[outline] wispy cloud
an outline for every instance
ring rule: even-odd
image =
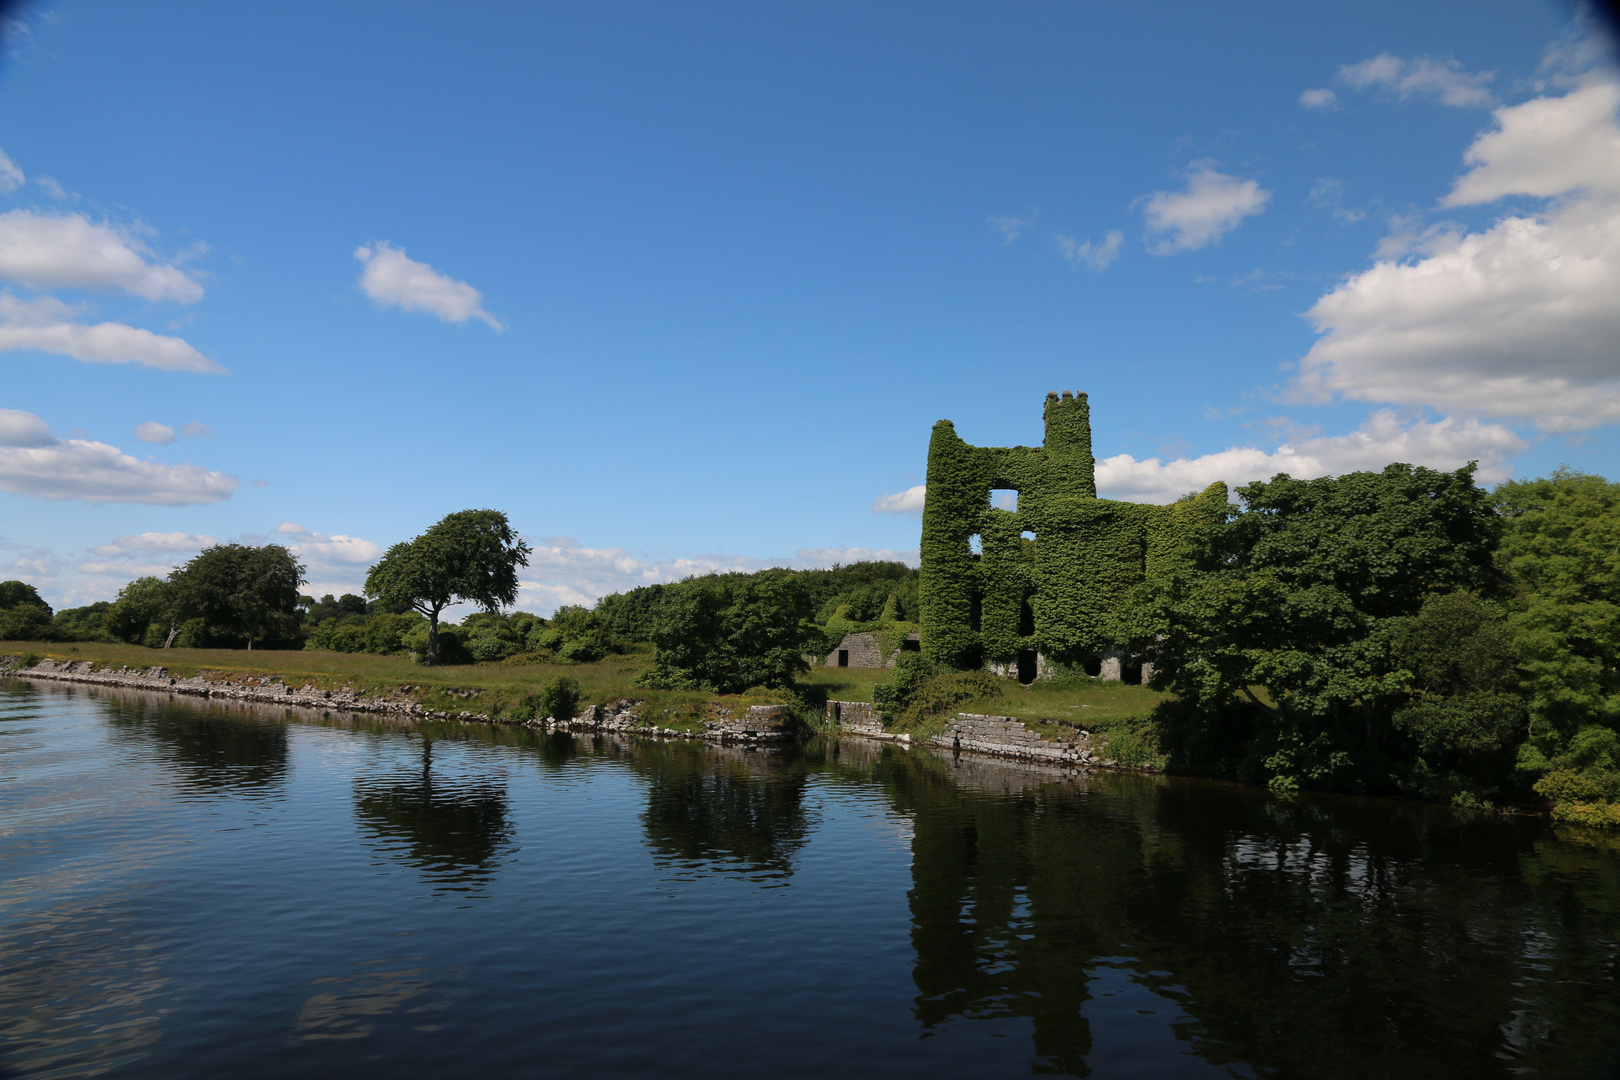
[[[1038,215],[1038,210],[1032,208],[1027,215],[1022,217],[1014,215],[991,216],[987,219],[989,224],[1003,235],[1004,245],[1009,245],[1032,227]]]
[[[1193,166],[1185,190],[1178,192],[1155,192],[1141,199],[1148,230],[1162,237],[1148,246],[1152,253],[1162,255],[1201,248],[1216,241],[1236,228],[1244,218],[1262,213],[1272,193],[1252,181],[1217,172],[1206,164]]]
[[[1061,234],[1055,234],[1055,240],[1060,252],[1074,269],[1084,266],[1093,271],[1101,272],[1117,258],[1123,241],[1123,233],[1117,229],[1107,234],[1102,243],[1094,245],[1089,239],[1082,243],[1072,236]]]
[[[447,322],[463,323],[472,318],[480,319],[496,331],[504,330],[503,325],[484,309],[482,294],[471,286],[440,273],[427,264],[409,259],[403,250],[384,241],[356,248],[355,257],[364,265],[359,283],[367,296],[380,305],[427,312]]]
[[[1432,97],[1452,107],[1487,107],[1495,103],[1495,98],[1486,87],[1494,78],[1494,72],[1469,72],[1456,59],[1425,56],[1402,58],[1389,53],[1383,53],[1354,64],[1340,66],[1337,75],[1339,83],[1355,90],[1380,89],[1402,100],[1417,96]]]
[[[4,151],[0,151],[0,193],[10,193],[25,184],[26,178],[23,172]]]

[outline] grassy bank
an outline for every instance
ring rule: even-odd
[[[99,666],[142,668],[160,665],[180,679],[202,674],[216,681],[279,678],[298,687],[309,683],[322,690],[349,688],[365,696],[406,697],[434,710],[503,716],[560,674],[575,679],[581,687],[581,705],[606,704],[624,698],[647,702],[642,711],[646,723],[681,729],[700,729],[708,704],[718,702],[737,711],[753,704],[793,703],[815,714],[825,700],[871,701],[873,684],[888,679],[889,670],[815,667],[800,681],[798,695],[767,692],[727,696],[699,692],[653,690],[634,686],[634,680],[651,662],[650,651],[639,651],[579,664],[531,663],[520,658],[494,663],[424,667],[406,657],[305,650],[151,649],[135,645],[108,643],[53,643],[0,641],[0,654],[31,655],[57,660],[90,661]],[[1165,696],[1145,688],[1104,681],[1040,683],[1025,687],[1009,681],[1003,695],[964,703],[955,711],[1013,716],[1048,735],[1061,737],[1063,728],[1079,726],[1112,730],[1123,725],[1133,729]]]
[[[1038,682],[1025,687],[1009,680],[1003,695],[964,703],[957,711],[1009,716],[1037,724],[1095,727],[1115,721],[1145,716],[1167,696],[1144,687],[1102,680]],[[889,679],[889,669],[831,668],[817,667],[802,680],[805,685],[824,690],[829,699],[871,702],[873,684]]]
[[[217,681],[278,677],[295,686],[310,684],[325,691],[349,688],[365,696],[406,697],[432,709],[453,712],[466,711],[496,717],[508,715],[524,697],[538,692],[557,675],[566,675],[580,683],[581,705],[610,703],[622,698],[647,702],[641,713],[646,723],[681,729],[701,727],[707,703],[718,701],[732,709],[789,701],[785,694],[757,693],[724,697],[693,691],[664,691],[635,687],[634,678],[650,664],[650,653],[634,652],[584,664],[525,663],[518,659],[496,663],[427,667],[412,662],[408,657],[306,650],[151,649],[136,645],[103,643],[53,643],[0,641],[0,654],[36,656],[58,660],[90,661],[100,666],[143,668],[162,665],[175,677],[187,678],[200,674]]]

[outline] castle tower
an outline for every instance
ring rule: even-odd
[[[963,442],[948,419],[937,422],[930,442],[922,529],[919,592],[922,651],[937,663],[964,670],[988,662],[1004,668],[1016,662],[1021,677],[1044,666],[1041,657],[1066,664],[1091,663],[1118,644],[1110,641],[1112,619],[1135,585],[1172,574],[1182,559],[1188,529],[1200,520],[1218,520],[1226,511],[1226,485],[1215,483],[1197,498],[1168,506],[1144,505],[1097,498],[1088,399],[1086,393],[1054,392],[1045,396],[1043,446],[979,447]],[[993,492],[1017,491],[1016,510],[992,504]]]

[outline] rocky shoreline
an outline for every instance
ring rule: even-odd
[[[712,705],[701,732],[691,732],[644,723],[637,709],[642,703],[622,698],[610,705],[591,705],[578,715],[562,721],[551,717],[521,721],[462,710],[455,712],[429,709],[402,693],[394,695],[362,695],[350,688],[323,691],[311,684],[296,687],[279,676],[244,676],[210,679],[201,674],[184,679],[171,675],[162,665],[147,668],[99,667],[92,661],[56,661],[45,659],[25,669],[15,656],[0,657],[0,674],[35,680],[84,684],[151,691],[220,700],[388,715],[420,720],[441,720],[522,726],[551,730],[626,733],[667,738],[694,738],[725,742],[759,743],[791,739],[794,734],[787,706],[752,706],[740,717],[724,706]]]
[[[276,675],[208,678],[201,674],[186,679],[171,675],[166,668],[98,667],[94,662],[41,660],[26,669],[15,656],[0,657],[0,674],[42,681],[78,683],[200,697],[207,699],[390,715],[411,719],[511,725],[585,733],[615,733],[736,743],[767,743],[791,739],[797,734],[787,705],[751,706],[740,716],[719,703],[711,703],[701,731],[686,731],[645,723],[637,708],[643,703],[622,698],[611,704],[587,706],[578,716],[563,720],[547,718],[522,721],[465,711],[430,710],[401,691],[393,695],[363,695],[350,688],[323,691],[312,684],[296,686]],[[960,713],[937,735],[915,743],[949,751],[1038,762],[1065,768],[1118,767],[1093,747],[1089,730],[1075,729],[1068,741],[1051,740],[1016,718]],[[910,734],[886,732],[870,703],[829,701],[826,708],[827,726],[843,735],[913,745]]]

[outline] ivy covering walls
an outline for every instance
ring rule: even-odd
[[[1044,410],[1045,439],[1042,447],[979,448],[962,441],[948,419],[936,424],[930,441],[922,531],[919,594],[922,651],[934,662],[962,670],[1013,659],[1023,650],[1035,650],[1061,663],[1078,663],[1111,647],[1107,627],[1131,587],[1169,574],[1181,558],[1187,531],[1201,522],[1222,520],[1227,512],[1227,489],[1221,482],[1167,507],[1097,499],[1087,395],[1048,393]],[[992,491],[1017,491],[1016,509],[992,506]]]

